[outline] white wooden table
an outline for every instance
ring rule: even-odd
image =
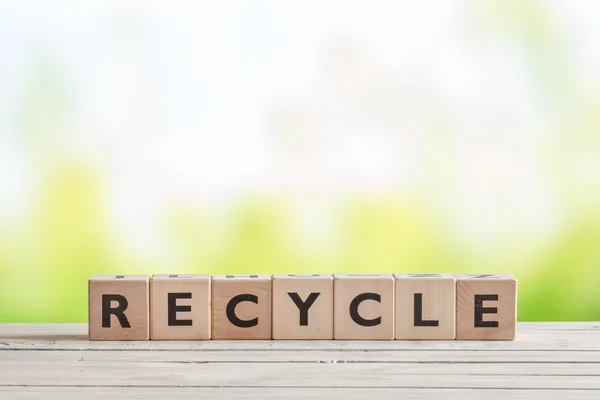
[[[513,342],[472,342],[460,341],[426,342],[393,341],[385,342],[311,341],[104,342],[88,342],[85,324],[0,324],[0,399],[31,398],[83,399],[110,398],[118,399],[213,398],[243,399],[280,398],[404,399],[409,398],[500,399],[509,398],[524,398],[600,399],[600,323],[519,323],[517,340]]]

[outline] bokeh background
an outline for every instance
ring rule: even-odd
[[[491,272],[515,274],[519,281],[519,321],[600,320],[600,23],[599,1],[322,1],[84,1],[0,1],[0,322],[87,322],[87,280],[91,274],[351,272]]]

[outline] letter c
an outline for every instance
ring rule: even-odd
[[[238,304],[242,302],[247,301],[258,304],[258,298],[256,295],[248,294],[241,294],[232,298],[228,303],[226,307],[226,315],[229,321],[234,325],[241,328],[249,328],[258,325],[258,317],[253,319],[247,320],[243,320],[237,317],[235,313],[235,309]]]
[[[350,316],[354,322],[361,326],[369,327],[376,326],[381,324],[381,317],[370,319],[366,319],[360,316],[358,312],[358,308],[361,303],[366,300],[372,300],[381,303],[381,295],[376,293],[363,293],[358,295],[354,298],[350,304],[349,308]]]

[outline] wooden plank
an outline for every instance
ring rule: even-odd
[[[600,363],[600,352],[586,351],[493,351],[481,350],[477,351],[465,350],[446,351],[442,350],[418,351],[320,351],[271,351],[267,350],[245,351],[215,351],[211,350],[191,351],[95,351],[86,350],[74,351],[50,350],[35,350],[23,351],[18,350],[0,352],[0,362],[36,361],[49,363],[75,361],[101,362],[105,361],[136,362],[223,363],[239,362],[244,363],[359,363],[519,363],[527,364],[544,363]]]
[[[85,324],[47,324],[41,325],[29,324],[8,324],[0,325],[0,351],[9,349],[34,350],[120,350],[137,351],[141,350],[164,351],[182,351],[199,350],[228,351],[232,350],[245,351],[266,350],[275,351],[404,351],[460,350],[520,351],[524,350],[583,351],[600,351],[600,323],[551,324],[547,323],[520,323],[516,341],[505,342],[449,341],[276,341],[187,341],[165,342],[159,341],[123,342],[91,342],[87,340],[87,328]]]
[[[1,363],[0,368],[0,386],[15,385],[33,385],[102,386],[211,387],[353,387],[362,388],[377,387],[400,388],[473,388],[548,389],[589,389],[600,390],[600,364],[560,364],[551,368],[546,365],[484,364],[449,365],[439,364],[396,364],[384,363],[288,364],[284,367],[279,363],[269,363],[248,365],[242,363],[218,364],[146,363],[141,362],[123,363],[58,363],[51,365],[47,363],[24,362],[20,363]]]
[[[535,364],[513,363],[401,363],[387,363],[383,362],[375,363],[296,363],[292,361],[287,363],[286,369],[290,365],[298,365],[299,370],[322,364],[334,365],[339,364],[350,371],[357,371],[363,366],[369,365],[368,370],[378,370],[385,369],[391,372],[407,375],[457,375],[485,376],[489,375],[502,376],[600,376],[600,363],[542,363]],[[0,360],[0,371],[12,369],[16,372],[27,371],[28,377],[32,370],[52,367],[52,369],[91,369],[100,370],[104,369],[117,370],[129,369],[142,371],[147,370],[157,371],[162,368],[174,372],[185,372],[191,368],[206,368],[228,370],[255,368],[269,370],[276,370],[279,363],[264,362],[251,364],[238,362],[226,363],[211,363],[207,362],[193,363],[174,361],[124,361],[106,359],[102,361],[83,361],[79,360],[50,362],[44,361],[10,361]],[[0,382],[7,383],[1,380],[4,375],[0,375]],[[326,366],[318,367],[325,369],[331,368]]]
[[[454,398],[464,400],[499,399],[537,399],[546,400],[550,398],[561,398],[573,400],[595,399],[600,397],[600,390],[548,390],[512,389],[468,389],[458,388],[450,389],[444,388],[426,389],[378,388],[284,388],[280,387],[266,388],[200,388],[114,387],[60,387],[44,386],[42,387],[0,387],[0,398],[17,398],[25,400],[55,398],[63,400],[79,400],[114,399],[118,398],[147,400],[162,399],[177,395],[183,398],[218,398],[238,400],[281,399],[304,400],[308,398],[331,399],[343,398],[349,400],[376,398],[377,399],[408,399],[439,398]]]

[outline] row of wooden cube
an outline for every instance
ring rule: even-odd
[[[392,274],[228,275],[154,275],[92,276],[89,282],[89,340],[220,340],[241,339],[352,340],[514,340],[516,331],[516,307],[517,283],[513,276],[482,274],[478,275],[424,274]]]

